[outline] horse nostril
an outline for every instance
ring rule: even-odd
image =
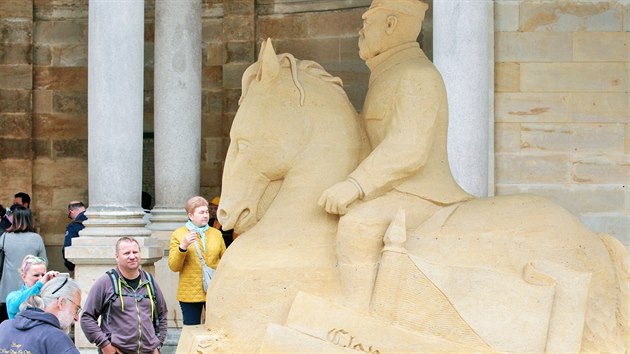
[[[228,217],[228,213],[223,209],[219,209],[217,214],[219,219],[224,219]]]

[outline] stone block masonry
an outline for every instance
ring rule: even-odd
[[[495,70],[496,170],[496,194],[519,192],[533,193],[548,197],[574,212],[594,231],[612,233],[630,248],[630,175],[629,138],[630,110],[629,87],[630,35],[628,31],[630,20],[630,3],[623,1],[500,1],[495,8],[495,57],[497,62]]]

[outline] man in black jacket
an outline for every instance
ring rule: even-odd
[[[86,209],[84,204],[80,201],[73,201],[68,204],[68,217],[72,220],[67,226],[64,240],[64,244],[62,250],[62,254],[66,268],[70,271],[74,271],[75,267],[75,264],[69,261],[65,256],[65,248],[71,246],[72,238],[79,237],[79,232],[84,228],[83,221],[87,220],[85,213]]]

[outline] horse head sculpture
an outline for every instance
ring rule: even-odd
[[[280,191],[287,191],[286,186],[293,189],[291,199],[303,199],[299,195],[311,194],[318,185],[324,187],[334,181],[342,180],[358,161],[363,141],[355,112],[343,91],[341,80],[328,74],[319,64],[311,61],[298,60],[290,54],[276,55],[270,40],[263,43],[258,62],[250,66],[243,75],[240,107],[234,120],[230,134],[231,142],[226,159],[223,180],[223,192],[217,216],[226,229],[233,228],[240,234],[247,231],[260,220]]]

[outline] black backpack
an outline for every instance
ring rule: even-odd
[[[148,281],[145,285],[147,288],[147,294],[142,297],[147,298],[152,302],[151,306],[152,310],[151,318],[156,335],[159,337],[160,332],[159,321],[159,317],[157,312],[158,304],[153,278],[150,273],[143,270],[141,271]],[[104,306],[103,315],[103,319],[107,324],[109,321],[109,315],[111,307],[114,301],[120,296],[118,284],[119,280],[119,275],[115,269],[111,269],[106,272],[107,273],[112,283],[112,287],[114,292],[106,302]],[[131,293],[123,293],[122,296],[132,297],[136,298],[136,295]]]

